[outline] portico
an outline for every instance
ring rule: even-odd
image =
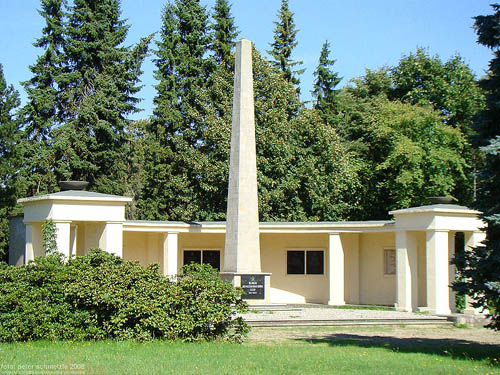
[[[467,247],[477,246],[484,238],[484,233],[479,229],[484,225],[478,217],[479,213],[462,206],[439,204],[393,211],[389,213],[395,216],[395,232],[397,283],[397,308],[406,311],[423,310],[435,314],[450,314],[454,309],[455,304],[454,295],[449,287],[455,278],[454,267],[449,264],[454,255],[455,245],[455,234],[462,231],[465,235]],[[419,251],[424,254],[425,264],[419,263],[418,255]],[[420,289],[423,285],[425,289],[425,295]],[[425,300],[425,304],[420,304],[421,300]],[[426,283],[419,282],[419,278]]]

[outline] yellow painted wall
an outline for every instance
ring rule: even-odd
[[[163,233],[134,232],[123,232],[123,259],[130,260],[139,261],[140,264],[146,266],[149,264],[156,263],[160,264],[160,269],[162,269],[162,262],[163,254],[162,250],[163,242]]]
[[[260,238],[261,250],[261,259],[262,271],[272,273],[271,278],[271,302],[282,303],[300,303],[309,302],[328,303],[328,278],[327,274],[328,244],[328,234],[318,234],[314,235],[302,234],[261,234]],[[324,250],[325,262],[325,275],[286,275],[286,262],[287,250]]]
[[[393,233],[365,233],[360,235],[360,304],[372,304],[393,305],[396,301],[396,275],[384,275],[384,249],[395,249],[395,238]]]
[[[280,303],[302,303],[306,302],[327,303],[329,298],[328,261],[328,234],[260,234],[262,272],[271,272],[271,302]],[[395,276],[387,276],[383,274],[383,249],[394,248],[394,235],[390,233],[379,233],[377,234],[342,234],[341,238],[345,257],[345,281],[344,290],[346,303],[377,304],[395,304],[396,293]],[[124,259],[137,260],[144,265],[157,261],[163,270],[163,233],[131,232],[124,231]],[[287,250],[324,250],[324,275],[286,275],[286,262]],[[223,269],[225,238],[224,234],[180,233],[178,240],[178,271],[183,264],[183,250],[219,249],[221,253],[221,265]]]

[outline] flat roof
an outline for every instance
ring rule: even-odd
[[[450,213],[454,214],[458,213],[465,214],[477,215],[481,213],[481,211],[473,210],[465,206],[456,205],[450,204],[435,204],[431,205],[428,205],[395,210],[388,213],[394,215],[402,214],[421,213],[427,212],[440,213]]]
[[[314,232],[318,233],[345,232],[350,232],[354,233],[370,231],[393,231],[395,221],[389,220],[381,220],[379,221],[350,221],[328,222],[259,222],[259,228],[261,233],[267,233],[280,232],[285,233],[289,232],[300,233]],[[124,223],[124,231],[140,231],[163,232],[173,231],[186,232],[200,232],[225,233],[226,225],[226,221],[206,221],[195,222],[187,221],[160,221],[138,220],[127,220]]]
[[[68,190],[55,193],[48,194],[18,199],[17,203],[29,203],[38,201],[49,200],[81,201],[96,201],[119,202],[128,202],[132,201],[132,197],[127,197],[115,195],[84,191],[80,190]]]

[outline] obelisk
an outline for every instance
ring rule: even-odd
[[[260,255],[258,208],[256,156],[252,62],[252,41],[242,39],[236,43],[232,122],[229,178],[224,261],[224,273],[257,274],[261,272]]]

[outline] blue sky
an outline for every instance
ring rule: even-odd
[[[301,77],[302,100],[309,100],[315,70],[323,42],[327,39],[331,42],[331,57],[337,60],[333,68],[344,78],[341,85],[346,84],[349,79],[363,75],[366,68],[376,69],[386,65],[393,66],[404,56],[422,47],[446,60],[455,54],[461,55],[478,77],[484,75],[492,55],[488,49],[477,44],[472,17],[492,13],[489,1],[483,0],[310,0],[289,0],[290,8],[295,14],[294,19],[299,31],[297,35],[298,45],[294,51],[294,59],[303,61],[306,71]],[[39,0],[0,0],[0,12],[2,19],[0,26],[0,62],[4,67],[5,78],[19,90],[24,104],[25,94],[19,82],[30,78],[29,65],[34,63],[41,51],[31,45],[41,34],[43,19],[38,15]],[[273,39],[273,30],[281,0],[232,0],[232,12],[241,37],[252,40],[264,55]],[[134,44],[141,37],[161,29],[161,11],[167,0],[122,0],[122,18],[127,19],[130,26],[127,44]],[[139,95],[143,100],[139,106],[145,110],[133,118],[144,118],[151,114],[154,94],[153,66],[149,58],[144,65],[144,74],[141,78],[144,86]],[[201,0],[210,10],[216,0]]]

